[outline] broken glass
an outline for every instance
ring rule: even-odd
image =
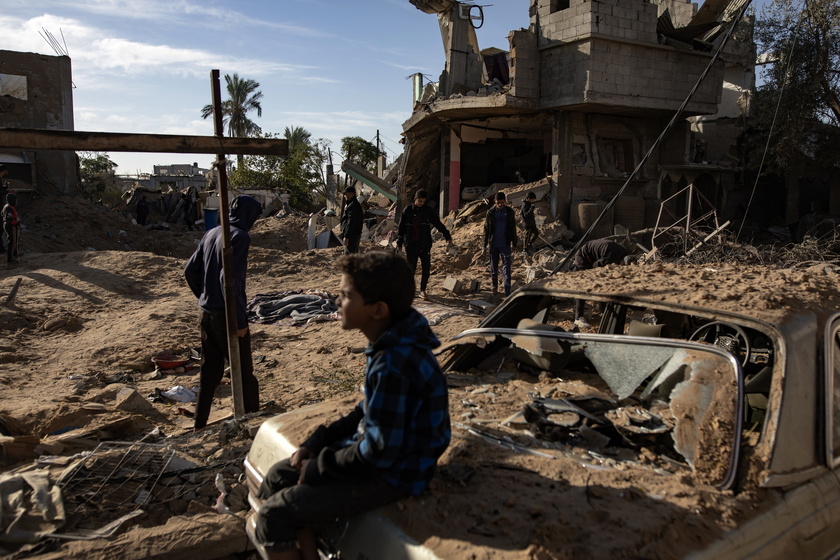
[[[615,336],[515,329],[476,329],[453,345],[456,349],[453,363],[482,370],[490,365],[512,359],[533,368],[534,359],[521,360],[524,354],[540,357],[548,365],[555,363],[557,355],[562,357],[562,367],[551,370],[552,375],[589,387],[589,391],[576,395],[559,393],[553,399],[539,398],[523,405],[522,416],[532,434],[539,438],[571,445],[582,445],[597,451],[616,446],[638,450],[643,447],[690,467],[699,481],[724,487],[732,483],[740,430],[742,390],[738,381],[739,367],[731,355],[719,349],[702,347],[690,342],[657,340],[645,342]],[[611,391],[616,398],[592,398],[597,394],[607,395]]]

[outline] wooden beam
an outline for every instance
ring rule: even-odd
[[[288,155],[288,141],[284,139],[244,138],[150,134],[91,132],[77,131],[0,128],[0,149],[37,150],[60,150],[106,152],[147,152],[170,153],[220,154],[274,155],[283,156]]]

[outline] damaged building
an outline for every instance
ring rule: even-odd
[[[69,56],[55,56],[1,50],[0,55],[0,127],[12,129],[74,130],[71,62]],[[78,184],[76,155],[74,151],[60,150],[14,150],[6,148],[0,152],[0,161],[9,171],[6,179],[16,191],[25,192],[38,188],[39,182],[54,185],[64,194],[75,194]]]
[[[754,48],[749,21],[738,25],[747,31],[728,42],[719,59],[710,67],[714,52],[735,14],[745,3],[741,0],[707,0],[703,7],[681,0],[632,1],[531,0],[529,28],[509,32],[509,50],[480,49],[475,34],[476,20],[484,17],[483,8],[450,0],[409,0],[416,8],[439,19],[447,62],[438,83],[422,85],[422,78],[415,76],[415,104],[412,116],[404,123],[406,198],[418,187],[438,194],[441,213],[449,212],[468,200],[519,184],[548,179],[551,213],[577,231],[585,230],[623,185],[649,151],[649,155],[599,228],[602,236],[611,234],[616,223],[632,230],[654,226],[662,203],[691,184],[718,209],[726,208],[740,171],[737,140],[749,110],[754,81]],[[696,85],[696,91],[660,144],[657,139]],[[675,206],[686,204],[677,196]]]

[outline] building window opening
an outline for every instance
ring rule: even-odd
[[[28,100],[28,95],[27,80],[26,76],[6,74],[0,74],[0,96],[4,95],[9,96],[26,101]]]
[[[553,13],[567,9],[570,7],[570,0],[551,0],[550,5],[550,13]]]
[[[602,138],[599,142],[602,168],[607,168],[611,170],[615,170],[621,173],[628,173],[632,172],[635,166],[632,141],[627,139]]]

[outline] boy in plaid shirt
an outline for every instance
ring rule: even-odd
[[[257,515],[255,540],[265,559],[317,559],[313,528],[408,496],[421,494],[433,476],[438,458],[448,446],[451,436],[446,381],[432,352],[440,344],[423,316],[411,307],[415,289],[413,273],[405,260],[397,253],[376,251],[342,257],[337,264],[342,276],[340,287],[341,325],[343,329],[359,329],[370,342],[366,350],[365,398],[352,412],[327,426],[320,426],[290,458],[273,465],[262,484],[258,495],[264,502]]]

